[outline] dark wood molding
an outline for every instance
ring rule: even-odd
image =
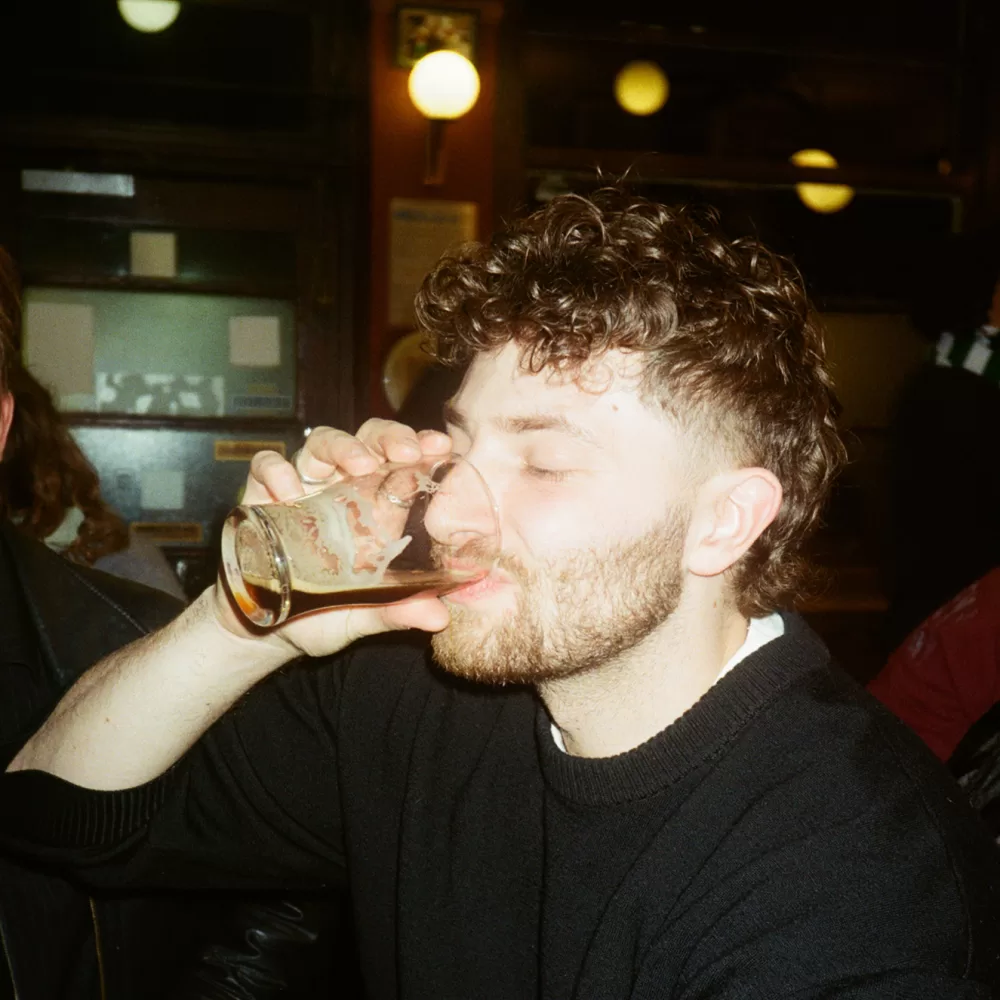
[[[857,44],[846,47],[820,44],[782,44],[764,35],[748,36],[733,33],[705,32],[672,29],[662,25],[641,23],[620,18],[605,18],[532,15],[530,4],[526,8],[528,15],[525,27],[526,34],[576,42],[636,46],[646,50],[658,48],[677,48],[711,52],[741,53],[788,58],[807,61],[823,60],[884,65],[932,70],[951,69],[959,57],[956,48],[945,55],[920,52],[903,49],[866,48],[863,43],[863,32],[859,31]]]
[[[296,289],[293,285],[256,279],[244,281],[196,281],[177,279],[138,278],[129,276],[121,277],[95,277],[34,271],[24,271],[24,281],[25,285],[59,288],[75,288],[97,290],[186,294],[220,295],[244,298],[293,300],[296,296]]]
[[[860,190],[894,194],[961,197],[967,193],[974,181],[969,173],[936,174],[911,172],[873,166],[845,165],[836,169],[802,168],[783,162],[621,150],[538,147],[529,147],[526,152],[526,171],[530,177],[552,172],[593,177],[599,168],[607,174],[616,175],[632,174],[636,179],[649,183],[688,183],[786,187],[802,181],[848,184]]]
[[[263,417],[194,417],[136,414],[122,414],[83,412],[68,412],[63,415],[68,425],[78,427],[93,427],[139,429],[143,430],[156,429],[212,431],[220,434],[245,433],[276,435],[303,429],[303,422],[298,416],[269,418]]]
[[[153,162],[159,171],[229,174],[239,164],[250,168],[249,172],[258,176],[276,170],[302,175],[312,170],[347,165],[352,154],[351,144],[346,144],[342,116],[330,115],[323,132],[242,132],[206,127],[100,122],[84,119],[28,119],[18,116],[0,117],[0,128],[6,140],[0,154],[2,161],[23,163],[27,155],[75,154],[74,165],[87,156],[96,156],[105,161],[113,159],[124,169],[148,169]],[[357,99],[344,97],[341,102],[344,114],[357,114]]]
[[[505,13],[498,32],[497,57],[497,91],[494,126],[494,229],[524,208],[525,134],[525,105],[524,69],[522,64],[523,44],[523,16],[524,0],[507,0]]]
[[[184,2],[204,6],[212,6],[240,10],[265,10],[289,13],[310,14],[319,7],[327,5],[327,0],[184,0]]]

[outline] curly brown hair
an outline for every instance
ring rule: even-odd
[[[835,424],[840,409],[826,368],[824,338],[796,267],[755,240],[726,238],[713,210],[665,206],[612,187],[588,197],[563,195],[499,233],[487,244],[467,243],[442,259],[425,280],[415,302],[419,321],[433,336],[440,361],[456,365],[514,342],[521,347],[524,369],[537,373],[546,368],[579,376],[590,361],[613,349],[642,356],[641,392],[686,428],[708,432],[734,462],[770,469],[783,487],[784,499],[777,517],[730,572],[739,611],[751,616],[767,613],[801,598],[810,574],[801,546],[818,524],[821,510],[846,455]]]
[[[69,509],[77,506],[84,516],[76,537],[63,554],[74,561],[90,565],[103,556],[127,548],[129,537],[126,523],[106,505],[100,494],[99,477],[73,439],[50,395],[19,362],[21,314],[18,276],[10,256],[0,247],[0,392],[11,391],[15,403],[13,420],[0,463],[0,516],[13,520],[24,533],[43,541],[61,525]]]
[[[83,519],[75,539],[62,553],[75,562],[91,565],[103,556],[125,549],[129,541],[127,524],[102,500],[98,475],[75,442],[48,393],[23,366],[15,363],[9,370],[9,387],[15,398],[14,416],[0,467],[0,512],[17,523],[22,532],[43,541],[60,526],[69,510],[76,506],[83,513]]]

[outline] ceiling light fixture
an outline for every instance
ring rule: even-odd
[[[660,110],[669,98],[670,87],[668,78],[659,65],[650,61],[634,61],[625,65],[616,76],[614,84],[615,97],[621,107],[628,113],[639,116],[648,116]]]
[[[811,210],[823,214],[832,214],[845,208],[854,199],[855,191],[851,186],[838,184],[802,182],[795,185],[796,191],[801,201]],[[823,150],[810,148],[797,151],[789,158],[796,167],[837,168],[839,163],[831,154]]]
[[[117,4],[120,15],[135,30],[145,33],[153,33],[162,31],[169,27],[178,17],[181,5],[179,0],[118,0]]]

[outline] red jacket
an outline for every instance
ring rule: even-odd
[[[870,692],[920,735],[938,757],[946,761],[970,726],[1000,700],[1000,568],[996,568],[960,593],[921,624],[890,657],[885,667],[869,685]]]

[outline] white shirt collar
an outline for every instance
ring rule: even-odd
[[[736,665],[769,642],[783,635],[785,630],[783,619],[779,613],[775,612],[764,617],[749,619],[746,639],[738,649],[722,668],[713,685],[733,669]],[[565,746],[561,731],[553,722],[550,727],[554,742],[559,749],[565,752]]]

